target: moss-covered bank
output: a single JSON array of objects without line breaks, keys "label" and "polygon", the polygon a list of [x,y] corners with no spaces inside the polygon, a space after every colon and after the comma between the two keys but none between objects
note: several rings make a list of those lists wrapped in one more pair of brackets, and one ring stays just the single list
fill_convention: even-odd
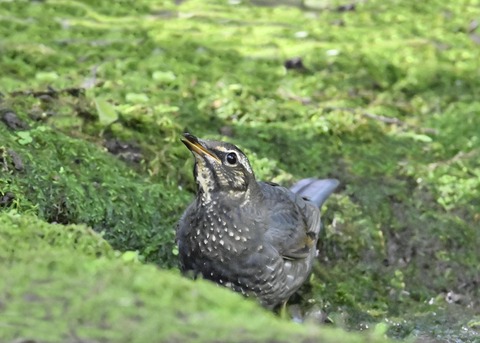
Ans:
[{"label": "moss-covered bank", "polygon": [[[359,329],[383,320],[397,338],[412,335],[471,341],[478,335],[479,298],[480,152],[480,115],[479,1],[367,1],[348,6],[338,1],[304,3],[315,8],[259,7],[244,3],[190,0],[178,5],[168,1],[128,1],[120,3],[81,1],[1,2],[0,117],[0,205],[3,211],[13,209],[50,222],[88,224],[118,250],[139,250],[140,260],[175,267],[174,225],[193,192],[190,155],[177,140],[185,128],[200,136],[226,138],[240,145],[249,155],[259,177],[286,183],[305,176],[330,176],[340,178],[343,188],[328,202],[325,211],[325,234],[311,287],[303,289],[302,305],[313,303],[330,314],[336,325]],[[301,55],[304,68],[284,69],[285,60]]]},{"label": "moss-covered bank", "polygon": [[[3,212],[0,216],[0,270],[2,277],[0,284],[0,338],[3,343],[20,339],[38,342],[198,342],[254,342],[312,342],[320,340],[324,342],[362,342],[366,338],[329,329],[320,330],[312,325],[305,326],[281,321],[252,302],[244,300],[241,296],[204,281],[193,283],[174,272],[161,270],[151,265],[143,265],[132,252],[121,253],[113,250],[101,236],[83,225],[68,225],[48,224],[32,216]],[[370,335],[369,339],[379,342],[383,340],[381,335]]]}]

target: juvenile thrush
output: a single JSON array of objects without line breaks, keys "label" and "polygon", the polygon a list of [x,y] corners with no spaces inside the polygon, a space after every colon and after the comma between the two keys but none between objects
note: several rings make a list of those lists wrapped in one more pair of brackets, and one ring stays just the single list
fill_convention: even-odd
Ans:
[{"label": "juvenile thrush", "polygon": [[333,179],[304,179],[293,186],[291,190],[270,182],[257,182],[247,157],[239,148],[226,142],[202,140],[186,132],[181,140],[193,154],[195,159],[194,174],[198,188],[196,198],[184,213],[179,222],[177,230],[177,241],[179,250],[180,266],[183,272],[191,272],[230,288],[247,296],[255,296],[264,307],[273,308],[285,302],[304,282],[311,272],[312,266],[317,253],[316,245],[321,227],[319,208],[338,185],[338,181]]}]

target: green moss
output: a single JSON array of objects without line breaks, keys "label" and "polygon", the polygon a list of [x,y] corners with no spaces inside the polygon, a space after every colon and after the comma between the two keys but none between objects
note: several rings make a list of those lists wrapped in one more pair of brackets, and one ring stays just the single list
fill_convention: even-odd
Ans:
[{"label": "green moss", "polygon": [[0,283],[0,312],[2,320],[2,339],[8,341],[20,338],[49,342],[80,340],[112,342],[133,342],[158,341],[166,342],[189,341],[283,342],[300,341],[308,342],[319,339],[326,342],[334,342],[340,336],[344,342],[383,341],[380,335],[372,335],[368,338],[329,329],[321,330],[309,325],[303,327],[293,323],[282,322],[251,301],[247,301],[237,294],[205,281],[192,282],[174,272],[161,270],[151,265],[143,265],[126,253],[122,254],[113,250],[104,239],[86,226],[49,224],[30,216],[24,216],[13,213],[1,213],[0,218],[0,269],[2,276]]},{"label": "green moss", "polygon": [[[10,205],[20,211],[34,213],[50,222],[67,223],[85,223],[104,236],[115,248],[125,250],[137,250],[149,260],[153,260],[162,265],[175,265],[174,248],[174,227],[186,197],[179,197],[175,188],[167,185],[148,182],[129,167],[90,143],[73,139],[45,126],[39,126],[27,131],[10,132],[3,124],[0,128],[0,135],[4,137],[1,148],[5,155],[6,171],[0,179],[2,193],[10,192],[14,194],[16,201]],[[23,163],[23,168],[20,172],[14,168],[13,162],[6,151],[13,151]],[[29,141],[23,142],[20,134],[28,135]]]},{"label": "green moss", "polygon": [[[478,311],[479,222],[479,113],[478,35],[479,1],[471,0],[451,2],[410,0],[391,2],[378,0],[356,3],[354,11],[337,11],[343,1],[305,2],[322,11],[285,7],[258,7],[245,2],[235,6],[221,1],[152,2],[146,1],[96,4],[91,1],[37,2],[2,2],[0,24],[2,40],[0,64],[1,108],[13,108],[19,117],[30,124],[31,130],[13,132],[0,123],[1,195],[11,191],[17,197],[7,205],[50,221],[88,224],[119,250],[138,250],[142,257],[168,267],[175,264],[173,226],[194,192],[189,152],[177,141],[184,129],[203,137],[222,138],[221,132],[247,152],[259,177],[288,184],[304,176],[339,177],[343,187],[325,206],[325,228],[312,288],[303,295],[306,303],[310,298],[329,312],[340,326],[345,314],[347,327],[359,328],[365,322],[395,318],[395,326],[404,319],[408,322],[394,334],[399,337],[414,333],[415,321],[427,311],[448,312],[450,308],[439,300],[451,289],[466,299],[460,306]],[[105,140],[117,139],[139,146],[140,163],[130,166],[103,152]],[[89,89],[80,97],[63,90],[46,96],[13,92],[45,89],[50,86],[58,90],[86,85]],[[284,70],[286,59],[301,55],[306,70]],[[94,103],[104,103],[119,118],[113,123],[98,113]],[[18,153],[26,167],[23,171],[16,170],[9,148]],[[437,335],[439,328],[433,324],[421,327],[426,334]],[[469,322],[458,316],[457,323]]]}]

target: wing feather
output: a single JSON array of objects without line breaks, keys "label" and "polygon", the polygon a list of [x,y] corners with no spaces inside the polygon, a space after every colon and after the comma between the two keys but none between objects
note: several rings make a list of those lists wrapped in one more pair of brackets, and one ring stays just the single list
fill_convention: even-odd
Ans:
[{"label": "wing feather", "polygon": [[264,184],[263,189],[264,195],[267,202],[271,209],[271,215],[268,222],[268,228],[265,234],[265,238],[279,253],[285,259],[295,260],[307,258],[314,247],[316,241],[320,230],[320,213],[318,208],[313,204],[305,200],[299,195],[295,194],[283,187]]}]

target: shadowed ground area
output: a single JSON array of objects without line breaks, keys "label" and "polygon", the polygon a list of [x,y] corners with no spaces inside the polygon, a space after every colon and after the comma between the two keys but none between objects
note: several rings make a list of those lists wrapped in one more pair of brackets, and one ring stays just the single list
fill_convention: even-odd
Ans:
[{"label": "shadowed ground area", "polygon": [[[146,337],[163,341],[224,341],[238,336],[238,341],[327,340],[338,335],[354,341],[382,340],[384,335],[404,339],[473,342],[480,331],[479,275],[480,178],[479,95],[480,87],[480,2],[356,1],[314,1],[273,6],[234,2],[190,0],[178,4],[168,1],[127,1],[120,3],[76,1],[0,2],[0,235],[1,255],[0,304],[0,338],[8,341],[23,337],[44,341],[140,341]],[[303,177],[335,177],[341,181],[340,191],[325,203],[323,234],[318,261],[309,282],[291,302],[288,310],[310,323],[304,325],[288,324],[238,297],[210,284],[182,279],[176,271],[175,223],[195,193],[190,154],[178,140],[185,129],[200,137],[227,140],[239,146],[249,157],[258,179],[290,185]],[[36,312],[27,322],[19,319],[34,306]],[[342,329],[368,331],[352,336]]]}]

